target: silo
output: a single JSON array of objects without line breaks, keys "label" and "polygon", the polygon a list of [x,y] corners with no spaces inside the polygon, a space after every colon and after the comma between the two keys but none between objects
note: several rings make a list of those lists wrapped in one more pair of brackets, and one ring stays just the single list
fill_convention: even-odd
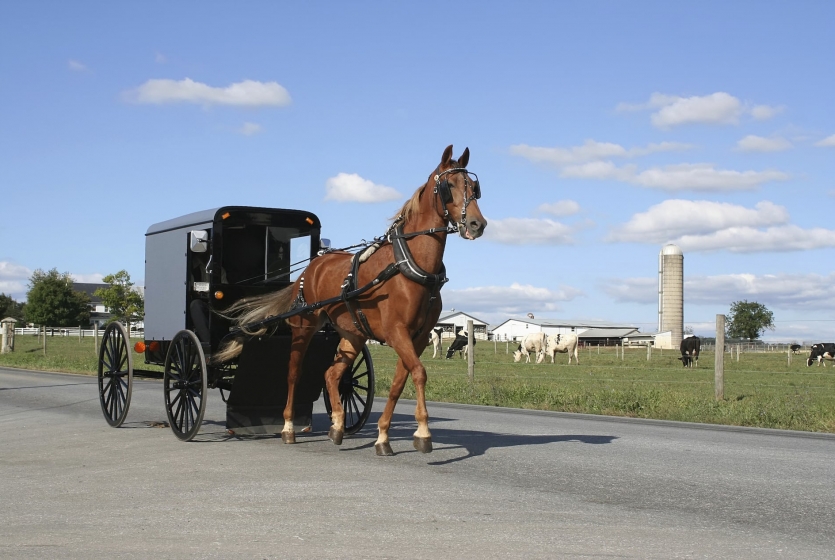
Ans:
[{"label": "silo", "polygon": [[667,244],[662,249],[659,255],[658,308],[658,332],[670,331],[672,347],[678,349],[683,337],[683,254],[680,248],[673,244]]}]

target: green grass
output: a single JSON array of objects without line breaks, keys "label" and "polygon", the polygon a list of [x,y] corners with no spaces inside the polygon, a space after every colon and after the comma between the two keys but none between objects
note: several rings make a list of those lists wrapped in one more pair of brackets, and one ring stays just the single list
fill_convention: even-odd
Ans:
[{"label": "green grass", "polygon": [[[476,347],[474,383],[468,381],[466,360],[431,359],[431,349],[422,357],[428,373],[427,400],[660,419],[835,433],[835,367],[806,367],[803,355],[794,356],[790,367],[783,353],[743,353],[739,362],[725,354],[725,399],[717,402],[714,397],[714,353],[702,352],[699,368],[684,369],[673,351],[654,351],[651,360],[647,361],[645,348],[627,350],[625,361],[615,357],[615,348],[583,349],[580,354],[581,365],[567,365],[567,355],[558,355],[556,364],[536,364],[514,363],[504,344],[481,343]],[[15,353],[0,355],[0,365],[39,370],[95,374],[97,361],[92,338],[48,337],[45,357],[36,336],[17,335]],[[390,347],[372,345],[378,400],[387,397],[396,364],[396,355]],[[139,355],[133,354],[137,369],[160,369],[145,365]],[[408,381],[403,398],[414,398],[413,384]]]},{"label": "green grass", "polygon": [[[835,368],[806,367],[803,355],[794,356],[790,367],[783,353],[743,353],[739,362],[725,354],[725,400],[717,401],[714,396],[714,352],[702,353],[699,368],[684,369],[675,352],[655,350],[649,362],[644,348],[627,350],[625,360],[615,357],[615,348],[583,349],[580,353],[581,365],[567,365],[567,355],[557,355],[557,363],[530,364],[514,363],[504,344],[482,343],[476,347],[474,383],[469,382],[465,359],[433,359],[425,353],[422,360],[428,371],[427,400],[635,417],[835,433]],[[372,346],[378,395],[388,395],[397,355],[388,347]],[[414,398],[413,384],[407,383],[403,398]]]}]

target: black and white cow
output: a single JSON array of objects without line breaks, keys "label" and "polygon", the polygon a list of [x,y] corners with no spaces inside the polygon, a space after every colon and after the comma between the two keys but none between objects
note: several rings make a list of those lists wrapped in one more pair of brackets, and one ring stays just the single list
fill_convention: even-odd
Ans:
[{"label": "black and white cow", "polygon": [[[467,332],[462,330],[457,335],[448,349],[446,357],[447,359],[451,359],[455,352],[459,352],[459,356],[463,357],[467,355],[468,343],[468,336]],[[473,347],[476,343],[476,339],[473,337]]]},{"label": "black and white cow", "polygon": [[811,350],[810,355],[807,359],[807,366],[811,366],[814,361],[817,361],[819,366],[823,364],[825,368],[825,360],[835,361],[835,343],[819,343],[811,346]]},{"label": "black and white cow", "polygon": [[433,358],[439,358],[442,354],[442,349],[441,338],[443,331],[443,327],[437,327],[433,329],[430,335],[430,341],[433,347]]},{"label": "black and white cow", "polygon": [[797,344],[793,344],[789,346],[792,353],[793,354],[798,354],[800,349],[801,349],[801,345]]},{"label": "black and white cow", "polygon": [[682,361],[684,367],[693,367],[694,363],[697,367],[700,350],[700,339],[694,335],[683,339],[680,345],[680,349],[682,356],[678,359]]}]

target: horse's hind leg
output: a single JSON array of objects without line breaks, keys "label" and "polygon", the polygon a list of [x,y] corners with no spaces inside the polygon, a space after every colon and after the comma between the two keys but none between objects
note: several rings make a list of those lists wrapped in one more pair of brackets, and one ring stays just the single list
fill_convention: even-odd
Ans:
[{"label": "horse's hind leg", "polygon": [[339,391],[340,380],[353,363],[361,350],[364,340],[343,338],[339,344],[335,361],[325,373],[325,380],[331,406],[331,416],[332,424],[328,435],[335,445],[341,445],[344,433],[344,419],[345,415]]},{"label": "horse's hind leg", "polygon": [[295,443],[295,433],[293,421],[294,407],[294,397],[295,387],[301,373],[303,360],[311,340],[318,328],[315,324],[311,324],[307,321],[301,320],[299,324],[292,326],[292,338],[287,377],[287,402],[283,413],[284,425],[281,433],[282,441],[286,444]]}]

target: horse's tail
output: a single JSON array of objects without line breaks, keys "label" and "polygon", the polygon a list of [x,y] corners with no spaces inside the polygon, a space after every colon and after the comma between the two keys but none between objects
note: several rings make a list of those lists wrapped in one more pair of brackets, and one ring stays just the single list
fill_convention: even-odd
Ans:
[{"label": "horse's tail", "polygon": [[[293,285],[278,291],[253,298],[244,299],[234,304],[225,310],[223,316],[232,319],[234,324],[241,328],[242,333],[248,336],[259,336],[267,332],[269,327],[263,326],[255,330],[248,330],[246,326],[263,320],[269,317],[281,314],[289,310],[293,301]],[[223,345],[212,357],[212,361],[216,363],[222,363],[240,355],[243,347],[243,341],[241,337],[236,337]]]}]

